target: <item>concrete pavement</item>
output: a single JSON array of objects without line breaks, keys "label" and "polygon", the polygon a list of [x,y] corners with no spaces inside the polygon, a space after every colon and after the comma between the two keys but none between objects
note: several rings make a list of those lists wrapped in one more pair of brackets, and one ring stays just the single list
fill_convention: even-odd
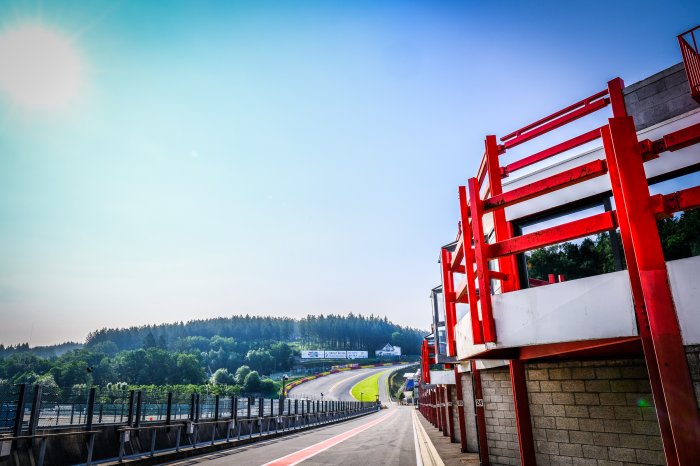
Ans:
[{"label": "concrete pavement", "polygon": [[290,466],[295,464],[314,465],[360,465],[364,466],[403,465],[413,465],[424,466],[421,454],[416,452],[418,443],[413,416],[414,408],[388,403],[389,399],[386,387],[386,381],[393,368],[382,367],[334,374],[299,386],[290,391],[290,396],[302,396],[302,392],[315,393],[324,392],[324,399],[337,400],[351,400],[350,389],[355,383],[378,372],[384,373],[379,377],[380,400],[389,405],[389,408],[367,416],[333,425],[195,458],[169,464],[182,466],[200,464],[219,466],[234,464],[280,466]]}]

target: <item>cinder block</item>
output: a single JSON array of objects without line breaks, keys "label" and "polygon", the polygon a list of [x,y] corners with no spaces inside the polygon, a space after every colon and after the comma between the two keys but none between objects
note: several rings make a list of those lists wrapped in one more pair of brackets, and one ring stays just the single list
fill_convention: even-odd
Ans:
[{"label": "cinder block", "polygon": [[549,378],[548,371],[544,369],[530,369],[526,371],[526,372],[528,380],[534,381],[549,380]]},{"label": "cinder block", "polygon": [[582,447],[578,444],[573,444],[561,443],[559,446],[560,455],[564,456],[579,457],[583,457]]},{"label": "cinder block", "polygon": [[562,383],[558,381],[541,381],[540,384],[540,390],[543,392],[560,392],[562,389]]},{"label": "cinder block", "polygon": [[637,459],[635,450],[633,449],[618,447],[608,447],[608,455],[610,460],[616,461],[620,461],[635,462]]},{"label": "cinder block", "polygon": [[559,444],[554,442],[542,441],[536,441],[535,444],[537,452],[546,454],[550,454],[559,455]]},{"label": "cinder block", "polygon": [[575,466],[597,466],[598,462],[594,459],[584,458],[572,458],[572,465]]},{"label": "cinder block", "polygon": [[552,394],[550,393],[531,393],[530,396],[531,403],[536,404],[541,404],[543,405],[552,404]]},{"label": "cinder block", "polygon": [[590,380],[595,378],[595,372],[594,368],[590,367],[583,367],[579,368],[572,368],[572,379],[584,380]]},{"label": "cinder block", "polygon": [[556,418],[552,417],[538,417],[533,419],[533,423],[536,428],[548,429],[552,429],[556,428]]},{"label": "cinder block", "polygon": [[627,395],[623,393],[599,393],[600,405],[609,405],[613,406],[616,405],[623,406],[628,405]]},{"label": "cinder block", "polygon": [[632,421],[622,420],[608,419],[604,419],[603,421],[605,432],[618,433],[634,433],[631,425],[632,422],[646,422],[644,421]]},{"label": "cinder block", "polygon": [[[595,444],[593,437],[593,433],[585,431],[571,431],[568,432],[571,443],[584,444],[588,444],[592,445]],[[581,424],[581,419],[579,423]]]},{"label": "cinder block", "polygon": [[599,367],[595,369],[596,378],[601,379],[619,379],[621,376],[620,368],[616,367]]},{"label": "cinder block", "polygon": [[631,433],[649,435],[659,435],[659,430],[658,423],[653,421],[629,421],[631,426]]},{"label": "cinder block", "polygon": [[581,380],[568,380],[561,382],[562,391],[569,392],[585,392],[585,383]]},{"label": "cinder block", "polygon": [[554,392],[552,395],[552,403],[557,404],[568,404],[573,405],[575,402],[574,397],[572,393]]},{"label": "cinder block", "polygon": [[609,406],[591,406],[589,409],[590,417],[594,419],[615,419],[615,413],[613,407]]},{"label": "cinder block", "polygon": [[582,445],[583,456],[586,458],[590,458],[606,460],[608,459],[608,454],[607,447],[596,446],[592,445]]},{"label": "cinder block", "polygon": [[[611,381],[605,380],[585,380],[586,392],[599,392],[597,393],[606,392],[611,392]],[[634,389],[630,390],[619,390],[622,391],[634,391]]]},{"label": "cinder block", "polygon": [[628,406],[615,406],[614,409],[615,415],[615,419],[622,420],[626,419],[631,420],[643,420],[641,408]]},{"label": "cinder block", "polygon": [[566,416],[568,417],[585,418],[589,418],[588,407],[586,406],[578,406],[566,405],[565,408]]},{"label": "cinder block", "polygon": [[[551,442],[566,443],[570,442],[569,435],[568,431],[562,430],[550,429],[546,429],[546,440]],[[575,430],[571,432],[576,432]]]},{"label": "cinder block", "polygon": [[600,446],[620,446],[620,434],[614,433],[609,433],[593,432],[592,435],[594,444]]},{"label": "cinder block", "polygon": [[600,395],[604,394],[592,393],[574,393],[575,401],[576,405],[584,405],[593,406],[601,404],[600,399]]},{"label": "cinder block", "polygon": [[629,367],[624,367],[620,368],[621,376],[623,378],[643,379],[648,378],[647,369],[643,366],[631,366]]},{"label": "cinder block", "polygon": [[547,416],[562,417],[566,416],[565,405],[558,405],[552,404],[554,405],[544,405],[543,408],[544,415]]},{"label": "cinder block", "polygon": [[558,429],[571,430],[579,430],[579,419],[575,418],[557,417],[556,420],[556,425]]},{"label": "cinder block", "polygon": [[584,431],[597,432],[605,432],[604,424],[602,419],[580,419],[579,422],[580,430]]},{"label": "cinder block", "polygon": [[553,466],[572,466],[573,462],[571,457],[563,456],[554,455],[550,456],[550,464]]},{"label": "cinder block", "polygon": [[627,448],[646,449],[649,441],[650,440],[654,439],[654,437],[647,436],[643,435],[631,434],[619,434],[619,446]]},{"label": "cinder block", "polygon": [[526,384],[528,393],[536,392],[540,392],[540,382],[538,381],[527,381]]},{"label": "cinder block", "polygon": [[666,465],[665,457],[663,451],[653,451],[642,449],[636,449],[636,459],[637,463],[643,464],[662,465]]},{"label": "cinder block", "polygon": [[572,378],[572,369],[568,368],[559,368],[555,369],[549,369],[549,378],[552,380],[568,380]]}]

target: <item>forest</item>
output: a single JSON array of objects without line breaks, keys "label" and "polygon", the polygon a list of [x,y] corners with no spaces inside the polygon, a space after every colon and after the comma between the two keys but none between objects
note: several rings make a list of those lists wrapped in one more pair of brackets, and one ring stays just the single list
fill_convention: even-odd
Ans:
[{"label": "forest", "polygon": [[89,333],[83,346],[73,343],[35,349],[25,344],[6,347],[0,344],[0,384],[37,383],[58,389],[95,385],[103,387],[124,386],[197,386],[205,384],[225,386],[236,392],[271,394],[280,388],[268,376],[291,370],[298,362],[299,350],[306,348],[337,350],[367,350],[371,355],[388,342],[402,347],[404,354],[418,354],[421,340],[425,332],[391,323],[385,318],[350,314],[346,316],[332,315],[309,316],[298,320],[288,318],[240,316],[117,329],[102,329]]}]

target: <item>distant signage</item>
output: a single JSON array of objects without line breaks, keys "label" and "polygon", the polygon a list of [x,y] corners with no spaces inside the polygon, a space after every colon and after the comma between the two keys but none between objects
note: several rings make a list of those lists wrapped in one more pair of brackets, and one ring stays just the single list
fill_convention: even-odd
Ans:
[{"label": "distant signage", "polygon": [[324,358],[324,351],[322,350],[308,350],[304,351],[301,351],[301,358],[304,359],[320,359]]},{"label": "distant signage", "polygon": [[347,358],[350,359],[364,359],[368,358],[368,352],[366,351],[347,351]]},{"label": "distant signage", "polygon": [[325,351],[325,358],[342,359],[348,358],[347,357],[347,352],[345,351]]}]

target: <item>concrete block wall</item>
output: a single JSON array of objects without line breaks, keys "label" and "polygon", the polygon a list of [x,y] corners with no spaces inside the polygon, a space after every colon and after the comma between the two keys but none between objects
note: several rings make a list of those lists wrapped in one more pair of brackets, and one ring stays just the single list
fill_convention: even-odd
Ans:
[{"label": "concrete block wall", "polygon": [[471,373],[462,373],[460,375],[462,383],[462,387],[464,404],[465,422],[467,438],[467,448],[469,452],[478,452],[478,445],[476,421],[476,416],[474,402]]},{"label": "concrete block wall", "polygon": [[481,371],[481,377],[487,440],[489,451],[489,463],[494,466],[505,465],[520,465],[520,456],[510,376],[508,368],[493,369]]},{"label": "concrete block wall", "polygon": [[602,361],[572,361],[552,363],[535,363],[526,365],[526,373],[536,455],[538,465],[627,466],[642,464],[661,465],[665,464],[658,424],[646,368],[643,360],[606,360]]},{"label": "concrete block wall", "polygon": [[696,400],[700,411],[700,345],[690,345],[685,347],[690,373],[691,379],[693,383]]},{"label": "concrete block wall", "polygon": [[624,88],[625,105],[629,115],[633,116],[637,130],[640,130],[695,109],[700,108],[700,104],[693,99],[690,94],[690,89],[683,63],[678,64]]}]

